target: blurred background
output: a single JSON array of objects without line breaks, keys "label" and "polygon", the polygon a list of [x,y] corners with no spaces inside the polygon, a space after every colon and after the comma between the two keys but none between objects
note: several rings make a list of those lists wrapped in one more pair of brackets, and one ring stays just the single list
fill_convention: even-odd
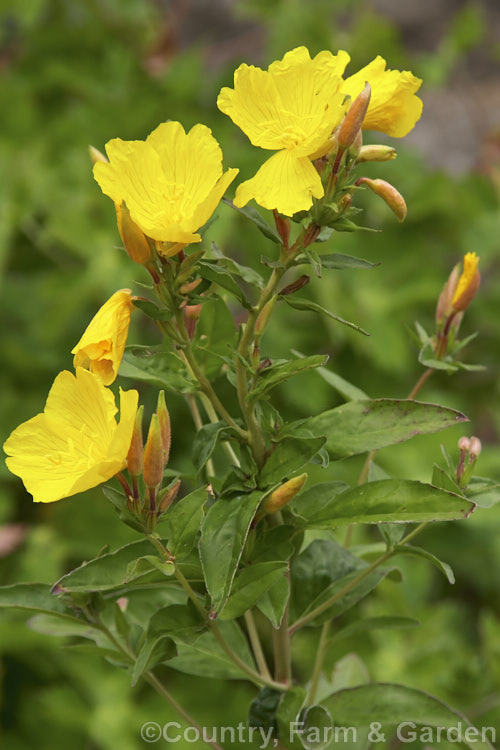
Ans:
[{"label": "blurred background", "polygon": [[[95,311],[116,290],[148,279],[120,248],[113,207],[92,178],[87,145],[102,149],[109,138],[141,139],[166,118],[180,120],[187,129],[199,121],[209,125],[223,148],[226,166],[240,166],[242,179],[251,176],[264,157],[214,104],[221,85],[232,85],[233,70],[243,61],[265,66],[295,46],[306,44],[312,55],[323,49],[348,49],[353,72],[381,53],[391,68],[410,69],[423,80],[424,117],[398,147],[397,161],[365,167],[363,173],[392,181],[406,197],[409,218],[401,226],[376,196],[362,194],[362,224],[384,230],[378,233],[333,234],[331,251],[348,253],[382,263],[374,270],[325,272],[302,292],[371,332],[370,339],[327,320],[281,308],[263,343],[273,355],[329,353],[331,368],[373,396],[404,397],[422,371],[411,331],[415,320],[432,330],[435,301],[453,265],[469,250],[481,255],[482,286],[462,324],[462,334],[479,333],[466,349],[465,361],[486,365],[485,371],[433,375],[420,398],[457,408],[469,415],[472,424],[381,451],[378,462],[390,474],[429,481],[443,442],[455,458],[459,435],[475,433],[484,442],[477,473],[500,480],[499,450],[500,414],[499,372],[500,366],[500,7],[496,1],[368,0],[198,0],[0,0],[0,320],[0,421],[2,442],[14,427],[41,410],[56,373],[73,365],[70,351]],[[422,535],[420,543],[453,565],[458,581],[453,588],[422,560],[402,561],[407,586],[384,581],[375,595],[358,605],[364,615],[394,614],[416,617],[422,626],[408,631],[379,631],[330,650],[330,666],[347,651],[356,652],[373,680],[402,682],[429,691],[465,713],[475,724],[500,727],[500,506],[477,511],[467,522],[439,525]],[[133,750],[145,746],[138,733],[143,722],[177,719],[144,684],[131,691],[127,675],[97,658],[26,628],[24,615],[0,615],[0,724],[5,750],[72,748],[76,750]],[[50,583],[108,543],[113,549],[133,538],[98,489],[56,504],[34,506],[19,480],[0,463],[0,584],[34,580]],[[245,722],[251,686],[190,677],[165,670],[168,687],[204,725]],[[240,261],[259,268],[260,256],[273,253],[254,226],[222,205],[206,236]],[[276,390],[277,407],[295,419],[339,404],[340,396],[315,373],[309,373]],[[190,415],[182,398],[169,393],[174,441],[172,467],[190,474]],[[158,332],[137,313],[129,342],[159,342]],[[308,634],[296,640],[298,671],[308,676],[313,646]],[[334,465],[334,476],[356,482],[361,461],[353,460]],[[154,394],[141,387],[141,399],[152,407]],[[365,142],[390,142],[370,133]],[[358,529],[357,541],[372,533]],[[224,394],[223,378],[216,386]]]}]

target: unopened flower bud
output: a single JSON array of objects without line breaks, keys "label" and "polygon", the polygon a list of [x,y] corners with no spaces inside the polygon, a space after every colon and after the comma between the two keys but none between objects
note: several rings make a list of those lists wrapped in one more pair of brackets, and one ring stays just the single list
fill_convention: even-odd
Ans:
[{"label": "unopened flower bud", "polygon": [[171,422],[170,417],[165,400],[165,394],[162,389],[159,393],[157,405],[157,413],[159,422],[164,453],[164,461],[165,465],[168,463],[171,445]]},{"label": "unopened flower bud", "polygon": [[196,325],[200,316],[202,308],[202,303],[194,305],[187,305],[184,309],[184,313],[186,328],[189,338],[193,339],[195,333]]},{"label": "unopened flower bud", "polygon": [[405,218],[407,213],[407,207],[404,198],[395,187],[386,181],[381,179],[372,179],[365,177],[361,177],[356,181],[356,185],[365,185],[376,194],[383,199],[395,214],[401,223]]},{"label": "unopened flower bud", "polygon": [[313,223],[307,229],[304,236],[302,243],[304,248],[308,246],[308,245],[313,244],[316,240],[321,231],[321,226]]},{"label": "unopened flower bud", "polygon": [[470,446],[469,451],[471,460],[475,460],[479,455],[481,453],[482,447],[481,441],[477,437],[473,436],[470,439]]},{"label": "unopened flower bud", "polygon": [[436,311],[436,323],[439,328],[442,324],[448,318],[452,311],[452,300],[457,286],[460,273],[460,265],[456,264],[443,288],[438,300]]},{"label": "unopened flower bud", "polygon": [[469,306],[477,292],[480,282],[480,275],[477,269],[479,258],[474,252],[469,252],[464,256],[463,271],[458,281],[451,303],[452,310],[456,312],[464,312]]},{"label": "unopened flower bud", "polygon": [[273,491],[265,501],[263,507],[264,513],[273,513],[279,511],[297,495],[307,481],[308,475],[304,473],[289,480]]},{"label": "unopened flower bud", "polygon": [[360,129],[357,134],[353,142],[349,148],[349,158],[358,160],[357,159],[362,148],[363,143],[363,139],[362,130]]},{"label": "unopened flower bud", "polygon": [[143,470],[143,464],[144,450],[143,443],[142,424],[144,407],[142,404],[137,411],[132,436],[131,442],[127,458],[127,467],[129,472],[132,477],[139,477]]},{"label": "unopened flower bud", "polygon": [[125,248],[128,254],[133,261],[139,264],[147,264],[151,259],[151,250],[148,242],[143,232],[131,218],[130,213],[124,201],[120,204],[116,203],[115,205],[118,229]]},{"label": "unopened flower bud", "polygon": [[357,163],[370,162],[382,162],[395,159],[397,155],[396,149],[391,146],[381,145],[363,145],[361,148],[357,157]]},{"label": "unopened flower bud", "polygon": [[350,147],[354,142],[358,134],[361,129],[367,112],[371,97],[371,89],[370,84],[366,81],[365,86],[359,95],[353,101],[338,131],[338,143],[340,148],[344,150]]},{"label": "unopened flower bud", "polygon": [[181,479],[178,479],[173,486],[165,490],[159,498],[158,505],[158,511],[160,514],[166,512],[171,505],[175,499],[178,493],[181,483]]},{"label": "unopened flower bud", "polygon": [[286,296],[294,293],[298,291],[308,284],[310,280],[310,277],[306,275],[302,275],[301,277],[284,288],[279,292],[280,296]]},{"label": "unopened flower bud", "polygon": [[99,150],[93,146],[89,144],[88,149],[89,153],[92,164],[95,164],[99,162],[103,162],[108,163],[108,160],[105,154],[104,154]]},{"label": "unopened flower bud", "polygon": [[458,448],[460,452],[469,452],[471,440],[466,436],[462,436],[458,441]]},{"label": "unopened flower bud", "polygon": [[179,289],[180,293],[183,294],[188,294],[199,286],[202,282],[202,278],[197,278],[190,282],[182,284]]},{"label": "unopened flower bud", "polygon": [[261,339],[260,338],[266,329],[270,318],[274,309],[278,295],[274,295],[264,306],[258,316],[255,326],[255,335],[257,339]]},{"label": "unopened flower bud", "polygon": [[160,425],[158,415],[154,414],[151,419],[149,431],[144,453],[144,469],[143,474],[145,483],[148,488],[153,489],[160,485],[163,477],[164,459],[164,451]]},{"label": "unopened flower bud", "polygon": [[273,212],[275,223],[278,233],[282,239],[283,245],[286,249],[289,247],[290,223],[290,219],[281,215],[275,208]]},{"label": "unopened flower bud", "polygon": [[349,193],[347,193],[342,196],[342,198],[338,201],[337,206],[339,214],[341,214],[345,212],[351,207],[352,203],[352,195]]}]

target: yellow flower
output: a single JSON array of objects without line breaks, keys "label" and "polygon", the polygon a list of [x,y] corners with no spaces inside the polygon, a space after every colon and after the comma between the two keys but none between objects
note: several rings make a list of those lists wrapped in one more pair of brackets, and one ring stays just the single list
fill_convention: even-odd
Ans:
[{"label": "yellow flower", "polygon": [[462,312],[467,309],[475,295],[479,287],[480,279],[478,268],[479,257],[473,252],[469,252],[464,256],[463,271],[458,281],[451,303],[452,309],[457,312]]},{"label": "yellow flower", "polygon": [[95,178],[104,193],[120,206],[124,200],[130,213],[131,218],[147,236],[159,241],[175,243],[182,245],[201,241],[201,236],[195,232],[208,221],[227,188],[238,173],[238,169],[229,169],[223,175],[222,152],[210,129],[200,124],[196,125],[186,134],[180,122],[169,121],[161,124],[143,141],[126,141],[116,138],[108,142],[106,147],[109,163],[98,161],[93,168]]},{"label": "yellow flower", "polygon": [[239,185],[234,202],[238,206],[243,206],[253,197],[263,208],[276,209],[287,216],[312,206],[312,197],[321,198],[324,193],[320,177],[309,157],[322,147],[344,114],[343,95],[340,91],[342,73],[348,60],[347,53],[341,52],[336,56],[325,50],[311,60],[308,50],[304,47],[299,47],[285,54],[282,60],[272,63],[266,71],[243,63],[234,74],[234,89],[222,88],[217,103],[220,110],[226,114],[246,133],[253,145],[278,152],[265,162],[253,178]]},{"label": "yellow flower", "polygon": [[380,131],[394,137],[404,137],[414,126],[422,114],[423,103],[415,94],[423,82],[408,71],[386,70],[386,62],[381,56],[377,56],[374,60],[353,75],[347,78],[342,85],[342,93],[349,95],[353,101],[362,91],[367,81],[371,87],[371,98],[366,117],[363,124],[363,129]]},{"label": "yellow flower", "polygon": [[234,204],[241,207],[253,198],[261,206],[288,215],[311,208],[313,198],[322,198],[324,194],[321,178],[311,161],[325,154],[332,144],[329,137],[341,121],[351,101],[360,93],[368,80],[373,91],[363,128],[379,130],[395,136],[406,135],[421,115],[422,103],[414,94],[422,82],[410,73],[385,70],[385,62],[380,56],[354,75],[344,80],[342,76],[350,58],[347,52],[341,51],[336,55],[324,50],[311,60],[307,47],[299,47],[286,53],[282,60],[272,63],[266,71],[243,63],[234,74],[234,89],[223,88],[219,94],[218,108],[246,133],[253,145],[278,152],[263,164],[254,177],[237,187]]},{"label": "yellow flower", "polygon": [[127,338],[131,313],[133,306],[131,298],[131,289],[122,289],[114,294],[99,310],[90,323],[79,341],[72,350],[74,357],[74,368],[82,367],[91,371],[106,385],[110,385],[116,378],[123,354]]},{"label": "yellow flower", "polygon": [[113,393],[108,389],[91,372],[77,367],[76,376],[68,371],[61,372],[56,378],[49,393],[44,411],[16,428],[3,446],[8,456],[6,463],[11,472],[21,477],[26,488],[33,496],[34,502],[53,502],[96,486],[110,479],[125,467],[137,410],[138,394],[136,390],[120,391],[120,424],[116,423],[114,416],[117,410]]}]

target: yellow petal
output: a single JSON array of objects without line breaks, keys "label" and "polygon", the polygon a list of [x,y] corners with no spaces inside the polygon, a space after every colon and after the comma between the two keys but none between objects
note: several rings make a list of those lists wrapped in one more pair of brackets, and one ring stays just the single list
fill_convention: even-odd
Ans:
[{"label": "yellow petal", "polygon": [[320,177],[310,160],[305,157],[297,157],[291,152],[284,150],[274,155],[264,163],[253,178],[239,185],[237,189],[234,204],[240,208],[253,198],[261,206],[268,209],[275,209],[285,215],[290,216],[299,211],[309,209],[312,204],[312,197],[321,198],[324,192]]},{"label": "yellow petal", "polygon": [[378,55],[374,60],[355,74],[346,79],[342,86],[342,91],[350,96],[352,100],[359,94],[364,87],[366,82],[370,83],[372,93],[369,107],[362,129],[379,131],[395,137],[404,137],[414,126],[422,114],[423,103],[415,94],[423,82],[408,71],[386,70],[386,61]]},{"label": "yellow petal", "polygon": [[344,110],[342,104],[344,96],[340,94],[341,76],[349,59],[348,53],[340,52],[337,57],[327,51],[321,52],[312,61],[306,47],[299,47],[285,54],[282,60],[272,63],[267,71],[243,64],[236,71],[234,77],[234,89],[223,88],[218,99],[218,107],[234,121],[247,135],[254,145],[267,149],[276,150],[287,149],[294,150],[296,156],[306,156],[318,149],[341,119]]},{"label": "yellow petal", "polygon": [[136,390],[122,394],[122,421],[117,426],[114,416],[117,411],[113,395],[91,372],[78,368],[75,376],[67,371],[60,373],[56,378],[50,391],[44,411],[16,428],[4,444],[4,449],[8,456],[6,463],[12,472],[21,477],[26,488],[37,502],[52,502],[96,486],[112,477],[125,466],[131,437],[138,397]]},{"label": "yellow petal", "polygon": [[126,343],[130,321],[131,312],[133,308],[130,289],[123,289],[115,293],[100,309],[90,323],[79,341],[72,350],[74,357],[74,367],[83,367],[90,370],[101,379],[105,386],[111,384],[116,378]]},{"label": "yellow petal", "polygon": [[238,169],[232,168],[227,170],[212,189],[207,197],[196,209],[191,219],[187,219],[185,223],[186,228],[192,225],[193,229],[202,227],[212,215],[224,194],[227,188],[235,178],[239,171]]}]

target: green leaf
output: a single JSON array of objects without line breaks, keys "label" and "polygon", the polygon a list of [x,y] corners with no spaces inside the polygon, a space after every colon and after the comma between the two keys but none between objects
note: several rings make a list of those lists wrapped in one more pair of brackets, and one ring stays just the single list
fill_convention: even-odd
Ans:
[{"label": "green leaf", "polygon": [[241,303],[246,309],[251,309],[251,304],[246,298],[242,290],[233,277],[226,269],[217,264],[217,261],[204,260],[199,263],[198,273],[203,278],[218,285],[227,291]]},{"label": "green leaf", "polygon": [[[169,661],[169,667],[188,674],[218,679],[247,679],[246,675],[239,669],[229,657],[211,632],[204,632],[194,643],[186,644],[178,640],[173,636],[177,646],[178,655]],[[249,650],[248,644],[239,627],[235,621],[219,622],[219,628],[225,641],[240,658],[249,666],[255,669],[255,665]]]},{"label": "green leaf", "polygon": [[277,580],[271,588],[261,596],[256,606],[270,621],[275,629],[280,627],[289,597],[290,593],[290,586],[288,578],[284,576]]},{"label": "green leaf", "polygon": [[220,621],[234,619],[242,615],[256,603],[264,593],[270,589],[280,578],[284,577],[287,567],[286,563],[276,562],[261,562],[243,569],[235,579],[232,588],[231,593],[219,616]]},{"label": "green leaf", "polygon": [[[373,683],[337,692],[328,701],[328,706],[338,726],[367,727],[372,722],[393,726],[407,725],[409,721],[424,727],[440,727],[451,728],[461,725],[465,736],[466,728],[472,726],[465,717],[440,700],[422,691],[402,685],[385,683]],[[462,742],[472,750],[494,750],[487,738],[480,739],[481,734],[478,730],[475,739],[463,738]],[[427,739],[424,744],[434,746],[434,741]]]},{"label": "green leaf", "polygon": [[489,508],[500,502],[500,483],[490,479],[481,477],[475,476],[470,481],[466,489],[466,494],[470,501],[482,508]]},{"label": "green leaf", "polygon": [[109,646],[110,644],[105,635],[99,630],[95,628],[87,622],[68,615],[64,617],[60,615],[48,614],[37,614],[28,621],[28,625],[33,631],[50,636],[61,637],[78,637],[93,640],[97,645]]},{"label": "green leaf", "polygon": [[249,403],[261,398],[276,386],[292,377],[305,371],[325,364],[328,360],[328,355],[315,355],[273,365],[261,371],[258,375],[256,383],[246,398]]},{"label": "green leaf", "polygon": [[194,491],[177,502],[169,510],[165,518],[165,533],[167,537],[169,550],[176,560],[181,560],[188,556],[194,546],[204,512],[204,508],[207,497],[207,489],[203,487]]},{"label": "green leaf", "polygon": [[322,750],[330,745],[332,737],[331,732],[333,725],[332,718],[329,712],[324,706],[316,705],[312,705],[305,709],[301,716],[302,725],[300,739],[305,750]]},{"label": "green leaf", "polygon": [[275,484],[292,473],[296,472],[314,456],[316,455],[326,442],[326,438],[322,437],[296,437],[290,436],[284,438],[277,443],[273,453],[267,461],[262,470],[260,477],[260,482],[263,487]]},{"label": "green leaf", "polygon": [[203,468],[211,456],[214,450],[220,435],[228,429],[225,422],[217,422],[204,425],[196,432],[193,443],[193,462],[198,472]]},{"label": "green leaf", "polygon": [[314,485],[296,496],[288,506],[291,511],[299,520],[299,526],[311,528],[322,528],[322,524],[331,517],[332,512],[335,512],[336,501],[336,497],[340,494],[346,491],[349,487],[345,482],[333,481]]},{"label": "green leaf", "polygon": [[172,576],[175,571],[175,566],[173,562],[164,560],[154,555],[145,555],[129,563],[127,570],[127,580],[133,580],[145,574],[154,571],[158,571],[168,577]]},{"label": "green leaf", "polygon": [[369,269],[374,268],[380,265],[380,263],[375,263],[353,256],[336,253],[331,253],[333,254],[321,255],[320,257],[323,268],[340,270],[347,269]]},{"label": "green leaf", "polygon": [[451,475],[435,463],[433,467],[432,482],[433,485],[442,489],[462,495],[464,494],[462,490],[457,483],[454,476]]},{"label": "green leaf", "polygon": [[447,579],[449,583],[453,585],[455,582],[455,577],[452,569],[450,565],[440,560],[436,556],[424,549],[410,545],[395,545],[394,550],[398,553],[420,557],[430,562],[442,572]]},{"label": "green leaf", "polygon": [[[140,540],[128,544],[111,553],[105,554],[93,560],[86,562],[61,578],[54,587],[56,590],[73,592],[110,591],[145,575],[144,570],[136,570],[136,563],[139,558],[147,557],[152,550],[151,543],[145,540]],[[147,566],[150,571],[151,566]]]},{"label": "green leaf", "polygon": [[212,242],[212,252],[218,263],[220,265],[233,275],[241,278],[246,283],[251,286],[258,288],[263,288],[265,285],[265,281],[259,272],[250,267],[240,264],[233,259],[224,255],[214,242]]},{"label": "green leaf", "polygon": [[51,586],[41,583],[18,583],[7,586],[0,587],[0,608],[14,608],[33,611],[50,614],[55,614],[60,613],[65,616],[68,616],[68,609],[58,597],[51,593]]},{"label": "green leaf", "polygon": [[385,542],[387,549],[392,549],[404,536],[406,528],[406,524],[402,523],[379,523],[377,527],[378,530]]},{"label": "green leaf", "polygon": [[228,354],[229,350],[235,350],[237,334],[234,320],[224,301],[215,296],[206,300],[203,304],[196,330],[195,346],[197,350],[197,356],[198,362],[204,371],[207,378],[212,379],[218,375],[223,364],[221,356]]},{"label": "green leaf", "polygon": [[278,298],[282,300],[292,308],[303,311],[312,311],[318,313],[324,314],[333,319],[367,336],[370,334],[357,325],[342,318],[324,308],[317,303],[304,298],[297,298],[294,296],[287,296]]},{"label": "green leaf", "polygon": [[103,485],[101,488],[106,498],[110,501],[117,513],[121,521],[131,528],[132,528],[142,534],[143,532],[143,525],[132,512],[129,511],[127,505],[127,500],[123,492],[116,490],[115,488],[108,485]]},{"label": "green leaf", "polygon": [[279,736],[284,746],[293,750],[302,750],[303,746],[299,739],[295,738],[292,728],[298,723],[302,707],[306,699],[306,690],[302,687],[298,686],[292,688],[283,694],[276,713],[276,720]]},{"label": "green leaf", "polygon": [[442,406],[408,400],[377,399],[371,400],[352,401],[296,424],[308,430],[315,435],[325,435],[327,439],[326,447],[333,459],[340,459],[403,442],[418,434],[425,434],[439,431],[468,420],[462,413]]},{"label": "green leaf", "polygon": [[280,246],[283,243],[276,229],[265,221],[258,211],[250,206],[246,206],[242,208],[235,206],[232,201],[224,197],[222,201],[247,218],[254,223],[262,234]]},{"label": "green leaf", "polygon": [[142,645],[137,655],[137,658],[132,670],[131,681],[132,686],[135,686],[143,673],[153,668],[159,664],[173,658],[177,652],[176,647],[172,640],[168,636],[162,635],[158,635],[153,638],[148,638]]},{"label": "green leaf", "polygon": [[136,298],[133,303],[134,307],[139,309],[151,319],[159,321],[168,321],[173,318],[173,313],[165,308],[161,309],[153,302],[149,300]]},{"label": "green leaf", "polygon": [[229,500],[221,498],[208,510],[201,528],[201,536],[199,544],[200,556],[207,588],[212,600],[212,609],[214,613],[219,613],[228,599],[250,526],[263,496],[262,492],[254,492],[248,495],[237,496]]},{"label": "green leaf", "polygon": [[271,729],[274,734],[277,728],[275,717],[276,711],[282,695],[281,691],[276,690],[268,687],[263,687],[250,704],[248,722],[248,727],[263,728],[267,734]]},{"label": "green leaf", "polygon": [[165,388],[177,393],[188,393],[194,390],[193,383],[187,378],[185,365],[179,357],[172,352],[162,351],[153,347],[143,347],[134,346],[126,348],[118,373],[122,377],[129,378],[141,382],[145,382],[161,388]]}]

